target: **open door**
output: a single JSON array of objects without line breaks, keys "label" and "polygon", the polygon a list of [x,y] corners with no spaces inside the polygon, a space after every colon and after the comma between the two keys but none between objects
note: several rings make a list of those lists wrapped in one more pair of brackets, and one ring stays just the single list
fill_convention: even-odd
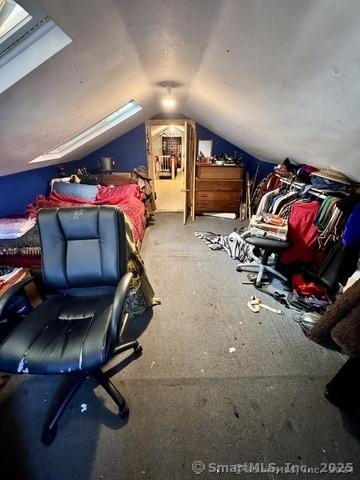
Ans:
[{"label": "open door", "polygon": [[190,214],[192,220],[195,220],[194,199],[195,168],[196,147],[195,128],[194,122],[186,121],[185,124],[186,157],[185,163],[184,176],[184,210],[183,223],[186,224]]}]

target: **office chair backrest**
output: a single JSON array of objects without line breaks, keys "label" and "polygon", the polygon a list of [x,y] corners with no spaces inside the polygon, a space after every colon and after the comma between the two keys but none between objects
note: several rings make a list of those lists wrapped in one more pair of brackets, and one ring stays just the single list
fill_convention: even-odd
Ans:
[{"label": "office chair backrest", "polygon": [[103,206],[85,207],[45,209],[39,211],[38,221],[42,251],[42,257],[43,279],[46,287],[52,290],[62,291],[95,287],[116,287],[120,279],[127,271],[127,255],[125,222],[123,213],[117,207]]}]

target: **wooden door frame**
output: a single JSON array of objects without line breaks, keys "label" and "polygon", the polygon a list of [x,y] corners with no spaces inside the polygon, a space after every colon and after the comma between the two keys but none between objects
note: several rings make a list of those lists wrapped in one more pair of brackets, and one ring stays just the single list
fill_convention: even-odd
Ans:
[{"label": "wooden door frame", "polygon": [[[180,119],[177,118],[173,119],[152,119],[145,121],[146,148],[148,172],[149,172],[152,179],[151,183],[153,191],[155,191],[154,175],[154,171],[152,159],[152,152],[151,129],[152,126],[161,125],[180,125],[185,127],[187,122],[193,127],[194,135],[194,148],[193,171],[192,179],[190,188],[191,190],[191,196],[192,200],[190,210],[190,217],[193,222],[195,219],[195,169],[197,146],[196,123],[194,120],[188,119]],[[189,164],[190,164],[187,153],[187,136],[185,131],[185,160],[186,164],[185,168],[189,168]],[[185,191],[183,195],[187,195]]]}]

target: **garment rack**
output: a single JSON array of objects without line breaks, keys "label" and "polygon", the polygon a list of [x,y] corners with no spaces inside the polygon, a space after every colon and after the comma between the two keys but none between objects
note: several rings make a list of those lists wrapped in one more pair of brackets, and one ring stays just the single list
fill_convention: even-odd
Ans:
[{"label": "garment rack", "polygon": [[[304,186],[306,186],[306,184],[304,184],[286,179],[282,177],[279,175],[277,175],[281,182],[288,185],[296,188],[299,190],[303,190]],[[314,188],[310,188],[306,193],[308,193],[323,200],[327,198],[327,195],[321,193],[315,189]]]}]

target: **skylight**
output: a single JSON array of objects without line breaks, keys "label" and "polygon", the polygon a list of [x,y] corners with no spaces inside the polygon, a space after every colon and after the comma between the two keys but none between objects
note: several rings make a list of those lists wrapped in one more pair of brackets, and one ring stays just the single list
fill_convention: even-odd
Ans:
[{"label": "skylight", "polygon": [[83,130],[69,139],[31,161],[28,163],[35,163],[61,159],[62,158],[90,141],[100,135],[126,120],[143,109],[136,101],[132,100],[111,113],[94,124]]},{"label": "skylight", "polygon": [[25,4],[26,10],[13,0],[0,0],[0,94],[61,50],[72,41],[51,19],[34,4],[28,1]]},{"label": "skylight", "polygon": [[23,8],[19,5],[13,0],[0,0],[0,42],[5,41],[10,35],[14,34],[17,30],[23,26],[32,19],[32,16]]}]

